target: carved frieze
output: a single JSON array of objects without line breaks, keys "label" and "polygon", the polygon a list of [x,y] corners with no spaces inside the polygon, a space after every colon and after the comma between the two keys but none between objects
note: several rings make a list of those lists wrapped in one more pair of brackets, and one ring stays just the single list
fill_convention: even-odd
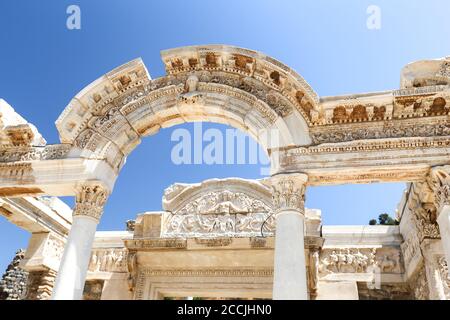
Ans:
[{"label": "carved frieze", "polygon": [[319,271],[322,275],[333,273],[369,273],[378,271],[382,273],[400,273],[403,271],[400,251],[397,249],[391,249],[385,248],[381,249],[371,248],[328,248],[321,251]]},{"label": "carved frieze", "polygon": [[165,190],[164,198],[165,208],[172,210],[164,215],[162,233],[162,237],[248,237],[261,236],[261,231],[265,236],[272,235],[275,227],[270,201],[269,189],[257,183],[251,184],[242,180],[230,180],[229,185],[225,189],[221,186],[225,181],[208,181],[199,186],[185,186],[176,184]]},{"label": "carved frieze", "polygon": [[445,136],[450,135],[450,122],[445,118],[439,117],[425,121],[393,120],[388,122],[371,125],[336,125],[324,127],[315,127],[310,130],[312,139],[314,144],[329,143],[336,143],[356,140],[369,139],[401,138],[410,137],[422,137]]},{"label": "carved frieze", "polygon": [[322,251],[320,259],[320,273],[324,274],[331,273],[363,273],[367,271],[368,267],[374,265],[376,261],[375,257],[376,253],[376,249],[329,249]]},{"label": "carved frieze", "polygon": [[[200,81],[205,81],[204,74],[213,74],[213,78],[207,81],[226,84],[250,92],[270,105],[281,115],[288,115],[294,107],[301,113],[305,115],[306,121],[310,121],[310,114],[317,104],[318,100],[317,96],[308,84],[297,74],[292,70],[278,61],[255,51],[233,47],[213,46],[207,48],[199,47],[189,47],[181,51],[177,49],[165,51],[162,54],[168,75],[175,76],[194,73],[203,75],[199,76]],[[265,87],[260,92],[271,90],[278,91],[286,102],[281,103],[279,99],[269,95],[268,99],[270,103],[266,100],[265,94],[259,94],[254,90],[258,87]]]},{"label": "carved frieze", "polygon": [[128,249],[132,250],[143,249],[184,249],[187,247],[187,243],[186,239],[174,238],[168,238],[166,239],[143,239],[129,240],[125,240],[125,245]]},{"label": "carved frieze", "polygon": [[72,147],[70,144],[61,144],[57,145],[49,145],[42,147],[22,147],[8,148],[0,150],[0,162],[32,161],[35,160],[49,160],[62,159],[66,157]]},{"label": "carved frieze", "polygon": [[231,245],[233,240],[231,239],[233,238],[213,238],[209,239],[205,238],[197,238],[196,237],[195,242],[201,245],[203,245],[207,247],[225,247]]},{"label": "carved frieze", "polygon": [[92,251],[91,258],[89,264],[88,270],[92,272],[127,272],[127,257],[128,251],[124,249],[112,249],[107,248],[103,249],[96,249]]}]

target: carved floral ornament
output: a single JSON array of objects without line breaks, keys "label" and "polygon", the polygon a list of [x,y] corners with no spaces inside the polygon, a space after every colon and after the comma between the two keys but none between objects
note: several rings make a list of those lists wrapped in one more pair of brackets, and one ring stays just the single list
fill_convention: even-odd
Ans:
[{"label": "carved floral ornament", "polygon": [[76,204],[73,213],[74,216],[87,216],[93,218],[98,221],[101,217],[109,192],[105,187],[99,184],[83,184],[78,188],[76,198]]},{"label": "carved floral ornament", "polygon": [[427,182],[423,181],[424,182],[417,182],[413,183],[408,201],[408,207],[412,213],[412,218],[417,230],[417,234],[420,242],[426,238],[436,239],[440,238],[440,232],[439,227],[436,221],[437,216],[436,207],[433,201],[433,192]]},{"label": "carved floral ornament", "polygon": [[272,186],[272,195],[274,208],[276,213],[280,213],[282,211],[293,210],[298,212],[304,214],[305,191],[307,179],[307,175],[303,174],[282,174],[271,177],[270,181]]},{"label": "carved floral ornament", "polygon": [[445,206],[450,206],[450,165],[446,165],[448,166],[444,166],[436,167],[432,168],[430,176],[430,184],[432,187],[434,192],[436,207],[440,210]]}]

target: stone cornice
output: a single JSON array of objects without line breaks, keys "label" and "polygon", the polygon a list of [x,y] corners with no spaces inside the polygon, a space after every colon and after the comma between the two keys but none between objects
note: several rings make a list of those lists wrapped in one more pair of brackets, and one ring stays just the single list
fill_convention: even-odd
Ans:
[{"label": "stone cornice", "polygon": [[309,176],[308,185],[320,185],[346,183],[362,183],[382,181],[418,181],[426,179],[430,167],[448,164],[450,152],[450,137],[420,137],[416,138],[407,138],[353,141],[349,142],[323,144],[316,146],[275,149],[271,150],[272,161],[279,164],[278,172],[304,172]]}]

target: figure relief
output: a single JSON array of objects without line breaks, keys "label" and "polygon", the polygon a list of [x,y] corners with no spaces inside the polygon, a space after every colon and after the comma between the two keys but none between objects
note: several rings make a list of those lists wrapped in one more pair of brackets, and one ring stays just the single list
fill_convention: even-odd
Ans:
[{"label": "figure relief", "polygon": [[126,263],[127,251],[120,249],[99,249],[93,251],[91,257],[89,265],[88,270],[92,272],[126,272]]},{"label": "figure relief", "polygon": [[402,265],[400,251],[394,248],[363,248],[359,249],[349,248],[345,249],[327,249],[322,251],[320,269],[321,273],[325,274],[332,273],[365,273],[370,271],[370,267],[380,268],[378,269],[384,273],[402,273]]}]

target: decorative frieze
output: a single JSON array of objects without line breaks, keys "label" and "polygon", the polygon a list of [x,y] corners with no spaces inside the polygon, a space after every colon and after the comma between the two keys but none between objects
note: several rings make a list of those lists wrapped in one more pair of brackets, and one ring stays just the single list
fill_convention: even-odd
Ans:
[{"label": "decorative frieze", "polygon": [[381,249],[373,248],[347,248],[343,249],[339,248],[328,248],[321,251],[320,260],[320,265],[319,272],[324,275],[331,273],[372,273],[377,271],[381,273],[402,273],[403,271],[400,251],[396,249],[389,249],[385,248]]},{"label": "decorative frieze", "polygon": [[371,125],[338,125],[319,127],[315,127],[310,130],[311,138],[314,144],[331,143],[337,143],[356,140],[377,139],[395,138],[418,137],[450,136],[450,124],[446,117],[438,117],[425,121],[393,120],[388,122]]},{"label": "decorative frieze", "polygon": [[232,238],[214,238],[210,239],[200,238],[196,238],[195,241],[198,244],[203,245],[207,247],[224,247],[228,246],[232,244],[233,240]]},{"label": "decorative frieze", "polygon": [[184,249],[187,247],[187,243],[186,239],[178,239],[168,238],[166,239],[143,239],[129,240],[125,240],[125,245],[128,249],[132,250],[143,249]]},{"label": "decorative frieze", "polygon": [[128,251],[124,249],[97,249],[93,250],[89,264],[88,270],[92,272],[127,272],[127,255]]},{"label": "decorative frieze", "polygon": [[185,277],[273,277],[273,268],[266,268],[262,269],[258,268],[247,268],[225,269],[210,268],[200,269],[162,269],[144,268],[140,270],[140,273],[146,276],[162,276]]},{"label": "decorative frieze", "polygon": [[49,145],[42,147],[20,147],[8,148],[0,150],[0,162],[12,162],[25,161],[48,160],[62,159],[67,156],[73,145],[67,144],[57,144],[55,145]]}]

